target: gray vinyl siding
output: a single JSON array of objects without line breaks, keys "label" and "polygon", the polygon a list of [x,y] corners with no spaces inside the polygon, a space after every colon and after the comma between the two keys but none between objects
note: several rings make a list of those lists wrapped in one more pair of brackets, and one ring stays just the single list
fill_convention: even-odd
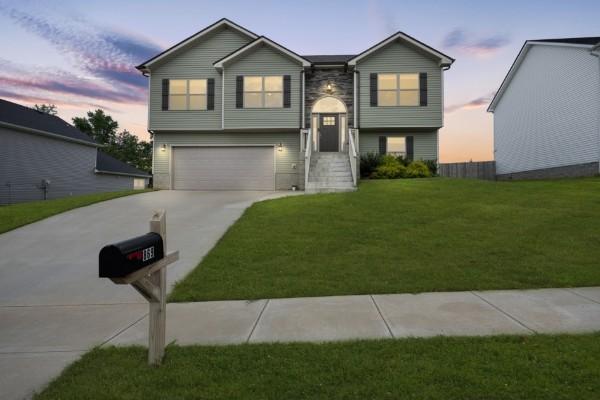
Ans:
[{"label": "gray vinyl siding", "polygon": [[[302,183],[304,171],[300,156],[300,142],[299,133],[275,133],[245,132],[227,133],[223,132],[205,133],[192,132],[164,133],[157,132],[154,136],[155,145],[154,156],[154,188],[170,189],[171,147],[179,145],[220,146],[237,145],[241,146],[248,145],[275,145],[275,167],[276,189],[288,189],[293,185],[298,185]],[[276,148],[279,143],[283,143],[283,149],[280,153]],[[167,150],[161,150],[162,144],[167,144]],[[297,168],[292,168],[295,163]],[[301,173],[302,179],[298,179]]]},{"label": "gray vinyl siding", "polygon": [[[221,75],[214,67],[213,63],[248,43],[250,39],[237,31],[227,28],[223,28],[200,40],[166,59],[166,61],[152,68],[150,81],[149,120],[149,129],[156,130],[166,129],[171,130],[212,130],[221,128],[222,80]],[[215,110],[191,111],[165,111],[161,110],[162,98],[162,79],[204,79],[215,78]]]},{"label": "gray vinyl siding", "polygon": [[40,186],[42,179],[50,180],[48,199],[105,191],[113,191],[133,188],[133,177],[120,177],[100,176],[94,172],[96,159],[96,147],[89,146],[4,128],[0,128],[0,204],[4,204],[38,200],[43,200],[43,192]]},{"label": "gray vinyl siding", "polygon": [[359,139],[360,153],[365,154],[370,152],[379,153],[379,136],[414,136],[414,159],[431,160],[437,159],[438,135],[436,130],[431,132],[403,133],[394,134],[396,133],[359,133]]},{"label": "gray vinyl siding", "polygon": [[[267,46],[262,46],[248,54],[234,60],[225,66],[224,70],[225,76],[225,129],[284,128],[300,128],[300,74],[303,67],[296,61]],[[244,108],[240,109],[236,108],[236,79],[237,75],[248,76],[291,75],[291,108]]]},{"label": "gray vinyl siding", "polygon": [[560,46],[534,45],[528,52],[494,110],[494,142],[497,173],[504,174],[595,162],[600,159],[600,73],[598,58],[590,55],[590,49]]},{"label": "gray vinyl siding", "polygon": [[[359,91],[360,97],[359,124],[360,128],[395,127],[439,127],[443,126],[442,115],[442,90],[441,77],[442,71],[437,61],[400,42],[394,42],[359,62],[357,66],[359,73]],[[428,79],[428,106],[371,107],[370,102],[370,73],[419,73],[426,72]]]},{"label": "gray vinyl siding", "polygon": [[[107,174],[95,174],[96,184],[96,191],[101,192],[110,191],[129,190],[133,189],[133,177],[117,175]],[[146,178],[146,185],[148,180]]]}]

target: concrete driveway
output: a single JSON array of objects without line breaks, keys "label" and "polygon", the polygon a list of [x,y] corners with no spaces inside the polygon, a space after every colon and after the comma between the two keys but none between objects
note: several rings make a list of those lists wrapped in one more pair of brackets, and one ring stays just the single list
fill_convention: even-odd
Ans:
[{"label": "concrete driveway", "polygon": [[0,389],[2,399],[17,399],[30,396],[34,390],[38,390],[66,366],[92,347],[106,342],[144,317],[147,312],[147,306],[139,294],[129,286],[112,284],[108,279],[98,279],[98,253],[103,245],[147,232],[152,210],[162,208],[167,209],[167,244],[169,250],[180,250],[180,260],[168,268],[169,285],[184,277],[214,245],[230,225],[255,201],[288,195],[288,192],[215,192],[159,191],[120,198],[73,210],[0,235]]}]

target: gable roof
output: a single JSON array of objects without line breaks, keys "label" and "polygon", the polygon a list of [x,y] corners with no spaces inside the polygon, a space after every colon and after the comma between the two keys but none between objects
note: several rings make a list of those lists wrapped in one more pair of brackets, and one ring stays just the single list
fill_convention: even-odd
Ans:
[{"label": "gable roof", "polygon": [[95,172],[100,173],[120,175],[139,177],[145,178],[149,178],[151,176],[149,174],[134,167],[111,156],[99,150],[97,152],[96,165]]},{"label": "gable roof", "polygon": [[302,57],[306,59],[315,65],[338,64],[342,65],[346,64],[348,60],[352,59],[356,55],[303,55]]},{"label": "gable roof", "polygon": [[570,44],[595,45],[600,43],[600,35],[595,37],[588,37],[566,38],[549,39],[545,39],[531,40],[534,42],[561,43]]},{"label": "gable roof", "polygon": [[149,68],[151,65],[168,56],[179,49],[203,37],[213,31],[221,27],[226,26],[236,30],[252,39],[258,38],[258,35],[231,21],[226,18],[223,18],[176,44],[148,60],[135,67],[142,72],[149,72]]},{"label": "gable roof", "polygon": [[260,36],[255,40],[243,46],[213,63],[214,67],[218,69],[223,68],[224,64],[250,51],[257,46],[261,44],[267,45],[295,60],[302,64],[303,67],[311,67],[311,62],[305,58],[277,43],[264,36]]},{"label": "gable roof", "polygon": [[60,118],[56,116],[50,115],[15,103],[0,99],[0,125],[9,127],[22,129],[36,133],[43,134],[65,140],[93,146],[101,146],[84,133]]},{"label": "gable roof", "polygon": [[593,51],[594,47],[600,45],[600,37],[583,37],[579,38],[546,39],[532,40],[526,40],[503,80],[498,90],[495,94],[486,111],[493,113],[497,105],[513,78],[521,64],[525,58],[530,48],[535,45],[553,45],[588,48]]},{"label": "gable roof", "polygon": [[441,52],[400,31],[399,31],[378,43],[347,61],[348,65],[353,66],[359,61],[364,58],[367,57],[378,50],[400,39],[418,48],[435,57],[440,59],[440,65],[449,67],[455,60]]}]

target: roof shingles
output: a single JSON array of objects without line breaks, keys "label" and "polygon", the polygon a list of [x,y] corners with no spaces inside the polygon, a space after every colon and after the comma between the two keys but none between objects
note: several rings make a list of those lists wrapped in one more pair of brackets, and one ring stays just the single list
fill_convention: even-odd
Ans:
[{"label": "roof shingles", "polygon": [[14,125],[45,132],[56,135],[62,136],[68,139],[72,139],[88,143],[92,145],[97,144],[95,141],[85,134],[59,117],[43,113],[27,107],[1,99],[0,100],[0,121]]}]

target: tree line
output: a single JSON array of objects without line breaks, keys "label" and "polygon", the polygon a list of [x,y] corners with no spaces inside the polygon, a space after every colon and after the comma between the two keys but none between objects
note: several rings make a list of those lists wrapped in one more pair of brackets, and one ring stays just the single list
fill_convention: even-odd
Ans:
[{"label": "tree line", "polygon": [[[86,116],[72,118],[73,125],[78,129],[89,136],[98,143],[103,145],[102,151],[134,167],[147,172],[151,172],[152,164],[152,141],[145,141],[140,139],[125,129],[119,131],[119,123],[101,109],[87,112]],[[51,104],[34,105],[34,107],[37,111],[52,115],[57,115],[57,109],[55,105]]]}]

